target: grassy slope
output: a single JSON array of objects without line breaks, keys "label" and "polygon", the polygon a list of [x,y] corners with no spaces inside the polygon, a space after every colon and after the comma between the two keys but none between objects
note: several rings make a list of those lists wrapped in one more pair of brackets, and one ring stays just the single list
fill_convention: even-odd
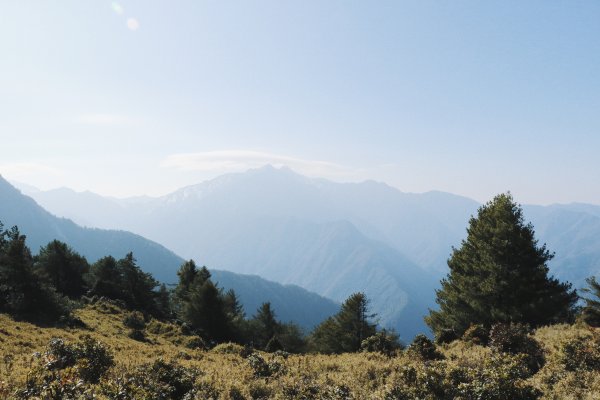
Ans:
[{"label": "grassy slope", "polygon": [[[407,366],[422,367],[423,363],[404,354],[390,359],[377,354],[348,354],[335,356],[315,355],[291,356],[287,359],[277,358],[284,366],[285,372],[277,378],[255,378],[248,362],[236,354],[222,354],[213,350],[188,349],[185,345],[190,337],[183,335],[175,325],[150,322],[154,329],[146,329],[148,342],[140,342],[130,339],[123,324],[124,312],[114,306],[101,303],[78,310],[76,314],[85,324],[87,328],[65,329],[39,327],[25,322],[18,322],[7,316],[0,314],[0,400],[16,387],[21,386],[34,360],[33,353],[42,352],[51,338],[60,337],[73,342],[86,333],[105,343],[112,349],[117,364],[110,373],[115,374],[161,357],[167,360],[175,360],[182,365],[195,367],[202,371],[198,380],[209,383],[224,394],[220,397],[227,399],[232,386],[239,389],[249,398],[256,388],[267,390],[273,398],[283,398],[284,388],[314,386],[324,391],[346,386],[354,399],[381,399],[397,376],[401,375]],[[591,335],[590,328],[561,325],[539,329],[534,337],[541,342],[547,351],[548,365],[528,381],[545,392],[544,399],[598,399],[600,394],[600,372],[567,372],[563,370],[558,371],[552,360],[556,357],[560,343],[570,337]],[[487,348],[458,341],[441,348],[449,365],[480,365],[491,357],[491,351]],[[561,377],[551,388],[546,382],[551,375]],[[275,359],[273,355],[263,354],[265,360]]]}]

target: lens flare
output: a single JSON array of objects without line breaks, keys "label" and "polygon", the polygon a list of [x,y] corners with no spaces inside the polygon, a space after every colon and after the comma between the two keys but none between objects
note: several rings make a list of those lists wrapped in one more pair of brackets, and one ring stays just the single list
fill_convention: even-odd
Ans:
[{"label": "lens flare", "polygon": [[127,22],[127,26],[130,30],[135,31],[139,29],[140,25],[137,19],[133,18],[128,18]]},{"label": "lens flare", "polygon": [[119,15],[122,15],[124,11],[123,7],[117,2],[112,2],[112,5],[111,5],[114,12]]}]

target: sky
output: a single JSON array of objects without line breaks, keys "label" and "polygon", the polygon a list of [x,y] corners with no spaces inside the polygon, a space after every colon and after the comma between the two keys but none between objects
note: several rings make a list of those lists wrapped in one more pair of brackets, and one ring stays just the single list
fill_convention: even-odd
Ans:
[{"label": "sky", "polygon": [[113,196],[158,195],[223,174],[271,164],[288,166],[302,174],[340,181],[378,180],[406,192],[447,191],[483,201],[510,189],[518,202],[541,204],[579,202],[600,204],[600,1],[364,1],[342,0],[263,1],[141,0],[103,1],[62,0],[58,1],[4,1],[0,13],[0,175],[45,189],[64,186]]}]

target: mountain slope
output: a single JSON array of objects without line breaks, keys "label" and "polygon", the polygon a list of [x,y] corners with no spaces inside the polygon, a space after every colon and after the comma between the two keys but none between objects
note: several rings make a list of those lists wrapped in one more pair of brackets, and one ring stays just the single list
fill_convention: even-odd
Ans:
[{"label": "mountain slope", "polygon": [[[0,220],[8,227],[15,225],[27,236],[27,242],[33,253],[53,239],[57,239],[67,243],[91,262],[109,254],[119,258],[132,251],[139,264],[145,271],[150,272],[162,282],[173,283],[177,281],[176,271],[183,262],[182,258],[160,245],[135,234],[123,231],[83,228],[64,218],[58,218],[43,209],[32,199],[22,194],[0,176]],[[295,321],[307,330],[338,311],[339,305],[333,301],[296,286],[286,286],[254,276],[239,275],[228,272],[210,269],[214,278],[224,290],[235,289],[248,315],[252,315],[262,302],[270,301],[281,320],[288,321]]]},{"label": "mountain slope", "polygon": [[0,176],[0,220],[7,226],[18,225],[19,229],[26,235],[28,244],[34,253],[53,239],[57,239],[67,243],[91,262],[95,261],[101,257],[111,255],[120,258],[131,251],[146,271],[150,272],[158,279],[162,281],[171,281],[175,278],[177,270],[183,260],[174,253],[157,243],[148,240],[138,235],[123,231],[82,228],[68,219],[58,218],[43,209],[32,199],[23,195]]}]

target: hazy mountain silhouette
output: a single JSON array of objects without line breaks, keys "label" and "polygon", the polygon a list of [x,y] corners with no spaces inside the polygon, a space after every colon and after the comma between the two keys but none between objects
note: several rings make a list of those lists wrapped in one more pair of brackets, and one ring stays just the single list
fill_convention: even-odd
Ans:
[{"label": "hazy mountain silhouette", "polygon": [[[183,259],[164,247],[141,236],[124,231],[84,228],[67,219],[54,216],[42,208],[32,199],[24,195],[0,176],[0,219],[6,227],[17,225],[23,234],[27,235],[27,243],[34,254],[43,246],[52,240],[57,239],[67,243],[91,262],[109,254],[119,259],[132,250],[139,264],[145,271],[150,272],[162,282],[173,283],[177,281],[176,271],[183,262]],[[340,304],[294,285],[284,285],[254,276],[242,275],[211,269],[214,279],[226,290],[233,288],[239,296],[240,300],[249,316],[253,314],[262,302],[270,301],[279,318],[284,321],[295,321],[306,329],[310,329],[324,319],[338,311]],[[82,195],[84,199],[96,199],[92,206],[97,207],[102,197],[90,193]],[[100,215],[107,208],[98,210]],[[60,192],[70,192],[61,188]]]},{"label": "hazy mountain silhouette", "polygon": [[[288,169],[268,166],[243,173],[229,174],[199,184],[186,187],[163,197],[119,200],[96,196],[96,208],[103,208],[102,213],[95,213],[87,195],[69,191],[31,193],[44,205],[57,210],[60,203],[64,214],[85,221],[90,225],[126,229],[141,234],[169,247],[181,255],[236,272],[255,274],[284,283],[293,283],[340,301],[352,291],[363,290],[373,299],[373,309],[381,315],[382,322],[395,326],[405,333],[403,326],[418,320],[434,299],[434,289],[447,269],[446,262],[453,246],[458,246],[465,236],[469,217],[476,213],[479,203],[471,199],[442,192],[404,193],[385,184],[371,181],[359,183],[336,183],[321,179],[309,179]],[[583,204],[544,206],[525,206],[525,219],[534,223],[540,243],[547,242],[549,249],[557,253],[550,265],[552,273],[581,287],[585,278],[600,271],[600,207]],[[421,314],[413,319],[409,313]],[[420,330],[423,324],[415,323]]]}]

